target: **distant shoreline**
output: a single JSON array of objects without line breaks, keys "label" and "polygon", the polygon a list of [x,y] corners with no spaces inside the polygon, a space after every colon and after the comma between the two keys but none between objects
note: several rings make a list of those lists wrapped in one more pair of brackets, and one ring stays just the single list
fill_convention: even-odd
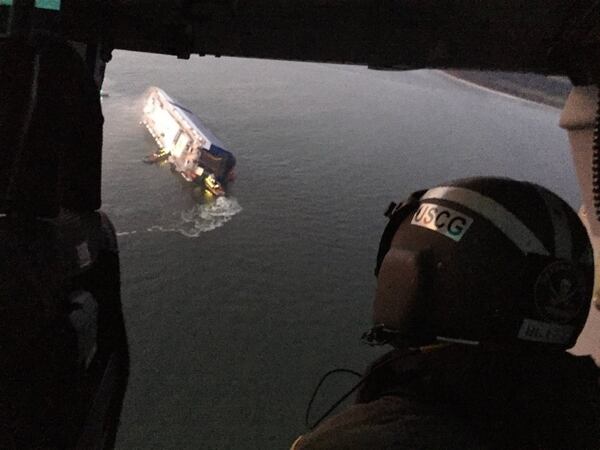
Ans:
[{"label": "distant shoreline", "polygon": [[558,108],[562,108],[570,91],[572,86],[567,77],[547,77],[542,75],[513,73],[458,70],[450,69],[444,71],[449,75],[493,90]]}]

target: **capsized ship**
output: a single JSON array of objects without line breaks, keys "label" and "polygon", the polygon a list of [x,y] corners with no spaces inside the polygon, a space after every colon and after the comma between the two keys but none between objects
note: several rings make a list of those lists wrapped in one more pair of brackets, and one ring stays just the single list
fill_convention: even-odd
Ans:
[{"label": "capsized ship", "polygon": [[225,195],[227,187],[234,178],[235,158],[224,146],[221,142],[200,120],[197,116],[157,87],[153,87],[149,89],[146,102],[144,106],[142,122],[148,130],[158,145],[159,150],[143,160],[148,163],[153,163],[167,160],[174,171],[179,173],[184,180],[201,186],[216,195]]}]

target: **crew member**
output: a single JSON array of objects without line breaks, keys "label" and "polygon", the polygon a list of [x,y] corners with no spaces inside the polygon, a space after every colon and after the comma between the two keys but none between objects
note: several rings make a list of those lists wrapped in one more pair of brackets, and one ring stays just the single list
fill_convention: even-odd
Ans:
[{"label": "crew member", "polygon": [[88,66],[71,44],[47,33],[32,32],[30,37],[18,35],[0,39],[0,151],[0,329],[0,449],[71,449],[112,448],[115,442],[128,376],[129,361],[127,339],[121,303],[119,258],[115,228],[100,210],[102,116],[98,90]]},{"label": "crew member", "polygon": [[593,282],[592,250],[585,228],[571,208],[559,197],[538,185],[504,178],[471,178],[452,182],[415,194],[388,213],[390,221],[382,237],[376,265],[377,287],[374,303],[374,326],[364,337],[371,344],[391,344],[395,349],[374,362],[363,377],[355,404],[296,440],[292,449],[600,449],[600,370],[589,357],[575,357],[565,351],[574,345],[585,324],[589,312]]}]

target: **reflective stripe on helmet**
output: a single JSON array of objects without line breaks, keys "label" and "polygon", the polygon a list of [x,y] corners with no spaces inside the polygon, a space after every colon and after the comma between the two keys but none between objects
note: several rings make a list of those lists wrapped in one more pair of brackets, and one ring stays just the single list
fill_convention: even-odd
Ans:
[{"label": "reflective stripe on helmet", "polygon": [[556,258],[562,258],[568,260],[572,260],[573,245],[571,233],[565,209],[563,204],[557,197],[541,187],[536,186],[536,189],[544,201],[550,216],[553,228],[554,244],[554,253]]},{"label": "reflective stripe on helmet", "polygon": [[421,199],[421,201],[432,199],[449,201],[465,207],[475,212],[490,221],[518,247],[524,254],[533,253],[546,256],[550,254],[544,245],[528,227],[516,216],[494,200],[469,189],[458,187],[441,186],[428,190]]}]

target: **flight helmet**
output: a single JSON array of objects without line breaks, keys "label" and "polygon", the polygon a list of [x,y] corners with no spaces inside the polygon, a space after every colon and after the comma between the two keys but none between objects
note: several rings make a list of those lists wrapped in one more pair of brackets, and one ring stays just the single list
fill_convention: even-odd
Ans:
[{"label": "flight helmet", "polygon": [[593,264],[592,249],[586,230],[575,212],[557,195],[536,184],[504,178],[480,177],[452,181],[428,190],[416,192],[400,205],[391,204],[387,214],[390,220],[381,238],[375,271],[378,281],[374,307],[374,327],[366,336],[367,341],[378,343],[388,342],[398,346],[420,346],[442,341],[495,346],[533,347],[539,349],[565,349],[573,346],[586,321],[591,302],[593,283]]}]

